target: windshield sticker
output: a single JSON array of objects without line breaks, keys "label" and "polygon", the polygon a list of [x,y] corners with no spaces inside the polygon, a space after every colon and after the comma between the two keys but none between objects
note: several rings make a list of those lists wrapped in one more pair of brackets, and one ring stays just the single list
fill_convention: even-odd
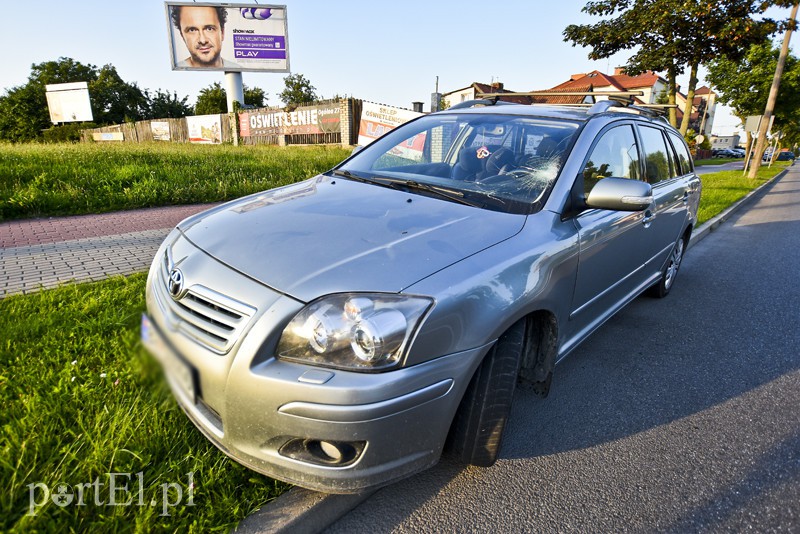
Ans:
[{"label": "windshield sticker", "polygon": [[488,158],[491,154],[487,146],[481,146],[477,151],[476,155],[478,159],[483,159]]}]

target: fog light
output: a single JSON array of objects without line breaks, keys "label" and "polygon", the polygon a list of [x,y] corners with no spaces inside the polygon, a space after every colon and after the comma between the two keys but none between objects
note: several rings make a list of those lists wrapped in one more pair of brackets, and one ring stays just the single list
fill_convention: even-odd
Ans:
[{"label": "fog light", "polygon": [[336,462],[340,462],[343,456],[342,452],[335,444],[325,441],[321,441],[319,444],[322,451],[327,456],[332,460]]},{"label": "fog light", "polygon": [[357,460],[365,449],[366,442],[346,442],[296,438],[290,440],[280,448],[279,453],[284,456],[316,465],[339,466],[343,467],[351,464]]}]

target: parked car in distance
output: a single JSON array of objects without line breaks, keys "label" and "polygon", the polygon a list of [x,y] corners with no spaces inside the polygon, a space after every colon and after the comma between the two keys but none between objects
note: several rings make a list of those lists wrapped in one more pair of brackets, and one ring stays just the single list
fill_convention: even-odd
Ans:
[{"label": "parked car in distance", "polygon": [[716,149],[712,150],[712,157],[717,158],[734,158],[743,157],[743,153],[741,156],[737,150],[731,149]]},{"label": "parked car in distance", "polygon": [[257,472],[315,490],[343,494],[387,484],[436,464],[445,448],[467,465],[490,466],[496,461],[518,378],[546,397],[556,364],[626,304],[644,292],[663,298],[673,288],[697,215],[702,186],[683,136],[653,112],[608,100],[588,108],[516,105],[482,99],[415,119],[385,134],[328,172],[302,182],[242,198],[184,220],[169,234],[152,262],[146,286],[147,313],[142,317],[142,342],[161,363],[176,399],[201,432],[227,455]]},{"label": "parked car in distance", "polygon": [[[775,161],[794,161],[795,157],[794,153],[790,150],[781,150],[775,158]],[[766,153],[765,151],[763,161],[770,161],[772,158],[772,152]]]}]

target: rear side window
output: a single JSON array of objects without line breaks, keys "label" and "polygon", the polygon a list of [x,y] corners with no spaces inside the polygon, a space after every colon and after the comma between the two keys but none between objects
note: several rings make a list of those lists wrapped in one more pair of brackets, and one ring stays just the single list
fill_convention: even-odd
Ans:
[{"label": "rear side window", "polygon": [[669,132],[669,138],[677,154],[677,156],[681,169],[679,174],[684,175],[689,173],[693,170],[691,156],[685,144],[679,135]]},{"label": "rear side window", "polygon": [[627,125],[612,128],[604,133],[593,149],[583,170],[584,192],[586,196],[598,181],[607,177],[612,177],[635,179],[640,179],[639,164],[640,157],[632,127]]},{"label": "rear side window", "polygon": [[661,129],[645,126],[640,126],[639,131],[642,138],[643,149],[645,154],[646,181],[652,184],[675,177],[676,175],[670,164],[670,156],[671,150],[667,147],[666,140]]}]

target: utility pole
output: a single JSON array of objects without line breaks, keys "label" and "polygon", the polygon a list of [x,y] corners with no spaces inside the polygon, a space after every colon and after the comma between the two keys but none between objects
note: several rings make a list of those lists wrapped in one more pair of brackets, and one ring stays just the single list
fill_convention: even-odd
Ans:
[{"label": "utility pole", "polygon": [[[767,131],[771,121],[783,71],[788,53],[790,39],[792,31],[790,27],[786,32],[777,65],[764,114],[760,126],[754,155],[755,159],[752,163],[748,177],[755,179],[761,164],[761,158],[764,151]],[[800,1],[793,6],[789,20],[795,21],[800,3]]]}]

